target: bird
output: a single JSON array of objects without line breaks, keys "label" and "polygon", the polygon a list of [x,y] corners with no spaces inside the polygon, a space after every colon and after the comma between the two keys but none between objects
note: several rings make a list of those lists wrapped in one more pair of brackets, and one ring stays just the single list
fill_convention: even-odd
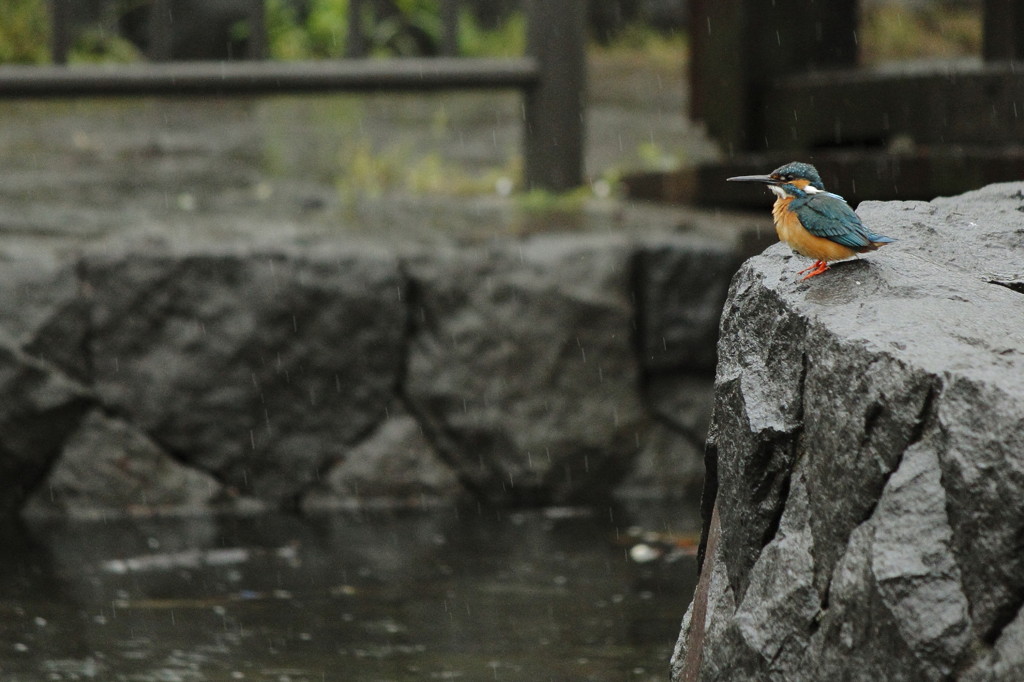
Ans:
[{"label": "bird", "polygon": [[857,254],[875,250],[896,240],[872,231],[864,225],[859,217],[840,195],[826,191],[817,169],[809,163],[791,162],[776,169],[767,175],[751,175],[731,177],[726,181],[764,183],[777,197],[771,211],[778,238],[800,254],[815,260],[812,265],[798,272],[805,275],[802,281],[821,274],[829,269],[829,262],[847,259]]}]

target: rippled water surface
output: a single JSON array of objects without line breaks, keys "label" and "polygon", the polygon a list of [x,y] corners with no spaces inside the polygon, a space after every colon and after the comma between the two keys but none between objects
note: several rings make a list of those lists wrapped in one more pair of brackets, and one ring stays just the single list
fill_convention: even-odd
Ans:
[{"label": "rippled water surface", "polygon": [[[663,680],[680,619],[693,588],[694,558],[670,551],[675,560],[648,560],[697,529],[685,511],[665,510],[639,514],[603,509],[538,512],[454,511],[410,514],[338,515],[309,519],[282,515],[257,517],[64,524],[4,532],[7,555],[0,570],[0,677],[7,682],[46,680],[278,680]],[[630,552],[642,530],[658,533],[650,548]]]}]

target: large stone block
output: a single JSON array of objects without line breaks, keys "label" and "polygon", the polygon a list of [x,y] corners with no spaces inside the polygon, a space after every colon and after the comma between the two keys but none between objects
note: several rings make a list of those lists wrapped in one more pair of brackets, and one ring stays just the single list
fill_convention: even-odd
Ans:
[{"label": "large stone block", "polygon": [[312,489],[303,500],[303,509],[309,511],[386,506],[419,507],[458,502],[465,492],[454,470],[438,456],[417,420],[398,405],[390,407],[387,416],[372,433],[344,453],[341,459],[323,474],[319,485]]},{"label": "large stone block", "polygon": [[19,507],[47,473],[66,439],[94,403],[93,396],[87,388],[69,378],[51,365],[23,353],[4,335],[0,333],[0,516],[8,515]]},{"label": "large stone block", "polygon": [[[1013,649],[1020,641],[1019,613],[1024,602],[1024,561],[1019,542],[1024,530],[1018,502],[1024,494],[1024,259],[1020,210],[1024,209],[1024,185],[1009,184],[932,202],[866,203],[858,209],[866,224],[901,241],[865,259],[835,266],[826,274],[802,283],[795,275],[802,262],[780,244],[749,261],[733,280],[723,319],[710,450],[712,471],[706,491],[722,518],[702,570],[728,579],[704,580],[694,603],[720,605],[698,628],[688,616],[673,663],[673,680],[787,679],[942,680],[968,670],[968,679],[1013,680],[1022,666]],[[800,598],[784,606],[777,603],[782,587]],[[794,534],[792,519],[805,519]]]},{"label": "large stone block", "polygon": [[28,517],[109,518],[127,513],[137,515],[210,513],[211,503],[221,490],[221,484],[210,475],[183,465],[164,452],[146,436],[124,422],[106,416],[94,409],[83,420],[79,427],[66,441],[59,457],[23,508],[23,514]]},{"label": "large stone block", "polygon": [[397,386],[404,363],[406,312],[402,299],[403,282],[395,258],[368,249],[336,250],[322,248],[313,253],[259,253],[210,249],[194,254],[149,254],[136,252],[93,256],[84,262],[83,278],[90,295],[91,329],[88,341],[95,389],[106,407],[147,433],[161,447],[192,466],[210,472],[241,493],[281,504],[294,501],[343,450],[361,438],[381,420]]},{"label": "large stone block", "polygon": [[412,261],[408,266],[413,288],[413,333],[406,386],[409,403],[442,456],[458,471],[460,479],[479,497],[494,502],[575,502],[607,493],[629,469],[640,446],[640,436],[648,421],[639,394],[639,362],[634,348],[633,309],[631,303],[628,240],[607,236],[561,235],[449,252]]}]

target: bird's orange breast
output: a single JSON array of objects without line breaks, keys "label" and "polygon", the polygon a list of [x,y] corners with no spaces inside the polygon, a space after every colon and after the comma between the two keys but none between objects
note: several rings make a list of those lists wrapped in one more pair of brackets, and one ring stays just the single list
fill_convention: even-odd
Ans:
[{"label": "bird's orange breast", "polygon": [[799,253],[807,257],[828,262],[849,258],[856,253],[853,249],[825,238],[812,234],[802,225],[797,214],[788,208],[793,197],[776,198],[772,213],[777,234],[780,240],[784,242]]}]

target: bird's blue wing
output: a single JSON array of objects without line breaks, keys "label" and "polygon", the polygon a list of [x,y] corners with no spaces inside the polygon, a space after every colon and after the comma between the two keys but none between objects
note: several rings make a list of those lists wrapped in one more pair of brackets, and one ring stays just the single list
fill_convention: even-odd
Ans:
[{"label": "bird's blue wing", "polygon": [[862,249],[870,246],[872,234],[863,224],[852,208],[836,195],[829,193],[816,193],[794,199],[790,208],[796,212],[799,219],[808,232],[854,249]]}]

